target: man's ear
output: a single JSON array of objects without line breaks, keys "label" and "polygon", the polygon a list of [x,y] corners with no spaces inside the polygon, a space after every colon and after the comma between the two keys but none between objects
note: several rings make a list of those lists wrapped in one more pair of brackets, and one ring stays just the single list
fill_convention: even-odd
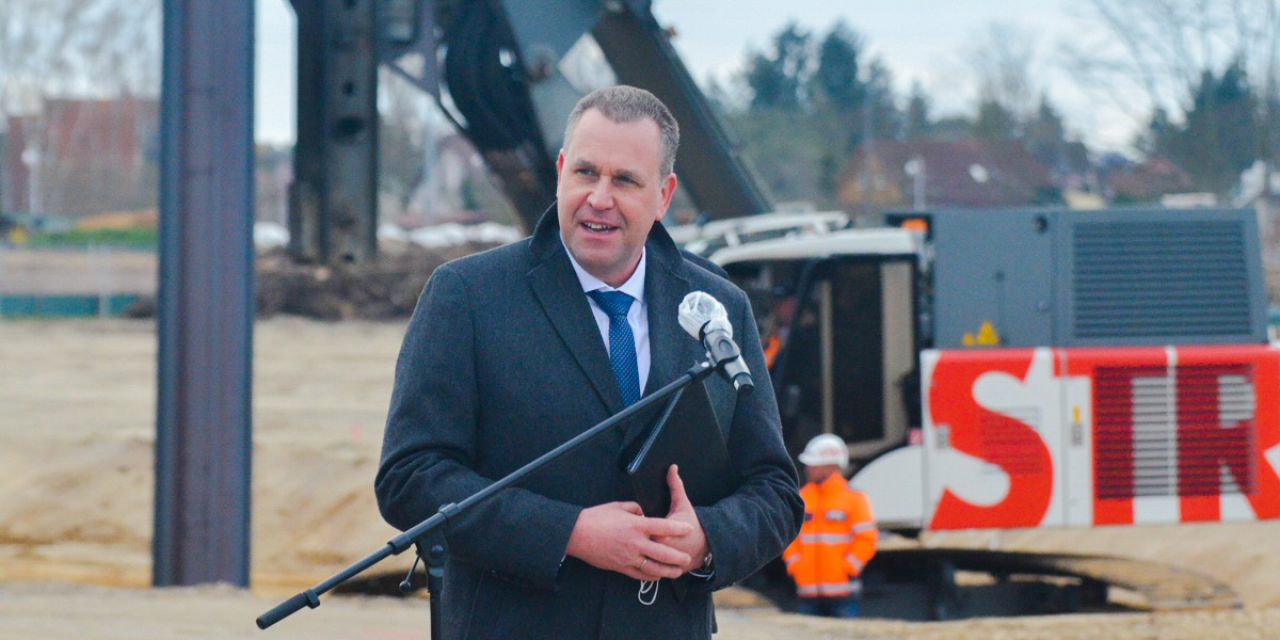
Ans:
[{"label": "man's ear", "polygon": [[662,202],[660,211],[656,218],[658,220],[662,220],[665,216],[669,208],[678,185],[678,180],[676,174],[672,171],[663,182],[661,189]]}]

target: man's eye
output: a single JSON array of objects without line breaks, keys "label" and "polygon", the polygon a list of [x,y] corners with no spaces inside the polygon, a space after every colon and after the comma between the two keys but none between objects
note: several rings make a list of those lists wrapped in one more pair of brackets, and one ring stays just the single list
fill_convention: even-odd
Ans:
[{"label": "man's eye", "polygon": [[585,168],[577,169],[576,174],[588,177],[592,177],[596,174],[593,170]]}]

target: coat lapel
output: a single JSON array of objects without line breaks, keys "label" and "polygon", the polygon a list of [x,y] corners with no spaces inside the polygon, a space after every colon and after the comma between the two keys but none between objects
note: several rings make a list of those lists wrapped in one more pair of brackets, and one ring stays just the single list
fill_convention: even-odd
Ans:
[{"label": "coat lapel", "polygon": [[551,209],[545,214],[534,232],[531,247],[534,253],[535,265],[526,275],[537,300],[559,336],[589,380],[597,395],[612,414],[622,410],[622,398],[613,374],[606,349],[586,298],[558,235],[559,231],[553,204]]},{"label": "coat lapel", "polygon": [[[535,266],[528,272],[529,282],[536,298],[558,334],[590,381],[596,393],[612,414],[623,410],[621,394],[616,383],[606,348],[559,235],[554,203],[540,220],[531,240]],[[700,345],[686,334],[678,324],[677,307],[690,288],[683,271],[683,257],[664,229],[656,224],[645,249],[648,253],[645,295],[648,312],[650,351],[650,371],[645,387],[646,394],[672,381],[693,365],[702,354]],[[648,421],[633,420],[624,428],[623,449],[647,431]]]},{"label": "coat lapel", "polygon": [[[689,337],[678,324],[677,307],[688,291],[689,285],[682,272],[682,256],[656,239],[646,246],[649,253],[645,291],[648,315],[650,350],[650,370],[644,393],[648,394],[677,378],[693,365],[697,355],[696,342]],[[623,445],[624,449],[648,429],[648,421],[634,421],[626,427]]]}]

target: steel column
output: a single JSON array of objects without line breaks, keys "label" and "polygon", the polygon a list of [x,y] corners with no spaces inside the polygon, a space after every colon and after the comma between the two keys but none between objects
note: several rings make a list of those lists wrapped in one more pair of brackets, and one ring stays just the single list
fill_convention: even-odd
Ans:
[{"label": "steel column", "polygon": [[376,255],[378,122],[377,101],[377,5],[374,0],[293,0],[298,25],[297,88],[297,139],[294,152],[295,181],[291,186],[289,207],[290,253],[297,261],[326,263],[356,263],[373,259]]},{"label": "steel column", "polygon": [[251,440],[250,386],[253,309],[253,114],[254,0],[164,0],[161,148],[158,390],[153,583],[158,586],[194,584],[221,581],[243,586],[249,585]]}]

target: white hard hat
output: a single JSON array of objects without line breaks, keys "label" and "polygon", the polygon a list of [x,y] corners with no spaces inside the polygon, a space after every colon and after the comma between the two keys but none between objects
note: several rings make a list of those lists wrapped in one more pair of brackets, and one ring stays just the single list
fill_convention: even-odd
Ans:
[{"label": "white hard hat", "polygon": [[812,466],[838,465],[842,469],[847,467],[849,460],[849,453],[847,445],[840,437],[833,434],[823,434],[815,437],[807,444],[804,450],[799,456],[799,461],[805,465]]}]

